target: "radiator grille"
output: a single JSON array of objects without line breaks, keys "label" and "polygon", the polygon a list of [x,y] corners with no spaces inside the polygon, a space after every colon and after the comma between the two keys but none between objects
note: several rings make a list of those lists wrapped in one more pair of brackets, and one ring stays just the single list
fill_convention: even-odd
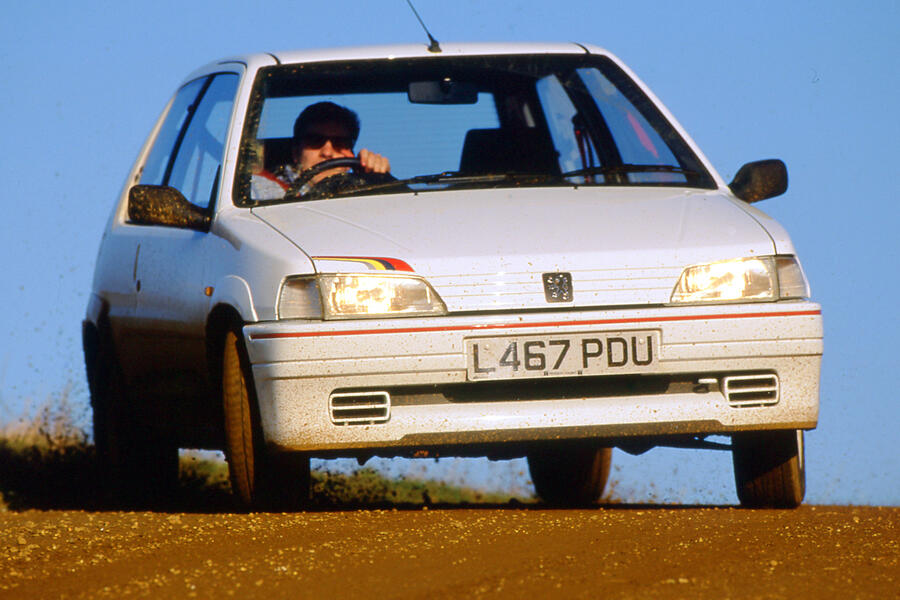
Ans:
[{"label": "radiator grille", "polygon": [[332,394],[329,400],[330,415],[333,423],[337,425],[361,425],[385,422],[390,419],[390,395],[386,392],[378,391],[376,392],[364,392],[336,393]]},{"label": "radiator grille", "polygon": [[731,406],[743,407],[772,405],[777,403],[779,399],[779,387],[777,375],[772,374],[728,376],[722,379],[723,392]]}]

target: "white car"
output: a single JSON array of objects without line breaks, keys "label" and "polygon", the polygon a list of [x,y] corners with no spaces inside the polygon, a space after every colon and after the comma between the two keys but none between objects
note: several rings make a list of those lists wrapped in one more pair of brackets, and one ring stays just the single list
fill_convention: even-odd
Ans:
[{"label": "white car", "polygon": [[[577,44],[444,44],[438,53],[418,45],[282,52],[235,57],[209,64],[188,75],[162,114],[135,162],[103,235],[83,331],[98,453],[110,477],[144,492],[164,490],[176,477],[178,447],[224,449],[235,494],[249,507],[301,500],[308,493],[309,457],[438,456],[527,457],[536,491],[548,503],[592,503],[604,492],[613,446],[636,454],[662,445],[731,450],[739,499],[745,506],[798,506],[804,497],[803,431],[817,426],[823,322],[786,230],[750,203],[783,193],[787,186],[786,168],[778,159],[749,163],[727,184],[655,96],[619,60],[601,48]],[[295,127],[301,111],[323,101],[351,109],[362,124],[357,136]],[[301,152],[326,147],[343,155],[300,172]],[[390,160],[390,173],[374,172],[358,159],[362,147]]]}]

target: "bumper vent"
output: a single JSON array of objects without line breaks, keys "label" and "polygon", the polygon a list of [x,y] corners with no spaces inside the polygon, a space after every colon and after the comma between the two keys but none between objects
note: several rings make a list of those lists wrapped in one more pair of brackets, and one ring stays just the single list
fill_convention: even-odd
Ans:
[{"label": "bumper vent", "polygon": [[779,397],[779,387],[777,375],[773,374],[761,374],[756,375],[727,376],[722,381],[722,390],[727,400],[731,406],[740,407],[761,406],[777,404]]},{"label": "bumper vent", "polygon": [[333,393],[329,400],[330,415],[333,423],[337,425],[362,425],[386,422],[390,417],[390,395],[386,392],[359,392],[355,393]]}]

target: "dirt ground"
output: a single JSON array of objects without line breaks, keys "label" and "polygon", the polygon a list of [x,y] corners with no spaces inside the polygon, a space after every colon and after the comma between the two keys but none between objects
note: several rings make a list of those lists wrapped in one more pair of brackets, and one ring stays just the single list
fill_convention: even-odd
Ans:
[{"label": "dirt ground", "polygon": [[556,510],[541,506],[508,505],[500,506],[421,506],[395,509],[343,508],[286,514],[255,514],[154,512],[27,511],[0,513],[0,597],[17,599],[150,597],[157,598],[479,598],[594,598],[888,598],[900,598],[900,508],[805,506],[793,511],[749,510],[729,507],[603,506],[594,509]]}]

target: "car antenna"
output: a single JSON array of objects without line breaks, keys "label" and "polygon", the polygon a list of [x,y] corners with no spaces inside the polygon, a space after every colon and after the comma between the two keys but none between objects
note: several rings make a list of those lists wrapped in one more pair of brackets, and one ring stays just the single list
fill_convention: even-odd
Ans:
[{"label": "car antenna", "polygon": [[425,31],[425,32],[429,39],[430,43],[428,47],[428,51],[434,53],[441,53],[442,51],[437,40],[431,35],[426,26],[413,5],[411,0],[406,0],[414,14]]}]

